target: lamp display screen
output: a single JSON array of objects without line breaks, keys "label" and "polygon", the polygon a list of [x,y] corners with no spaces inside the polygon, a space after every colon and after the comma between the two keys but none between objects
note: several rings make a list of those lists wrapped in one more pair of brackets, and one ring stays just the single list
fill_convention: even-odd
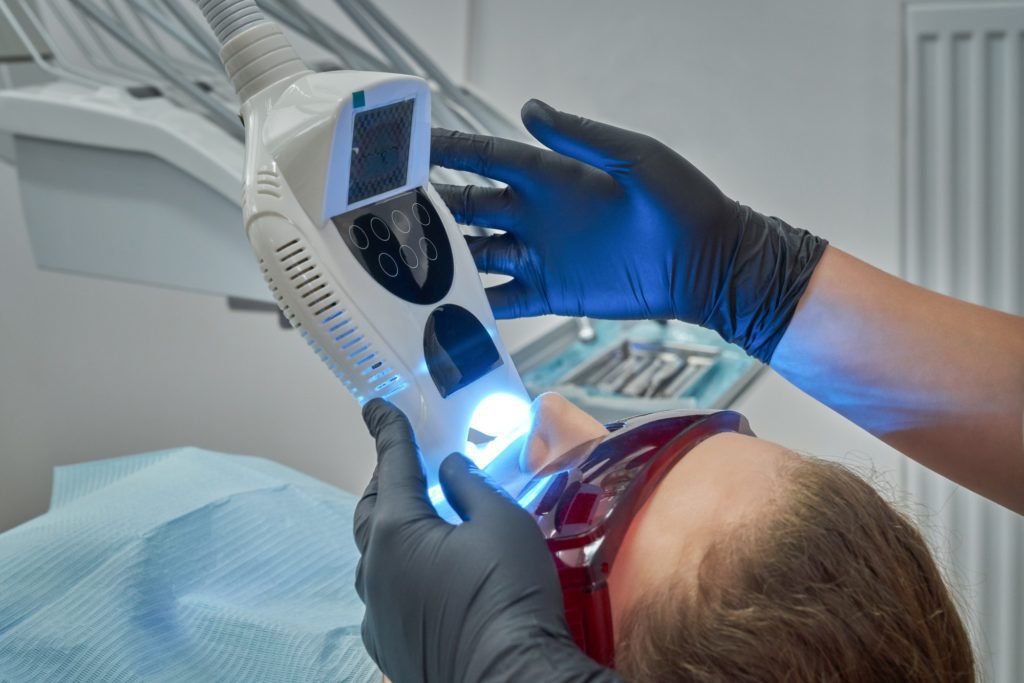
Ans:
[{"label": "lamp display screen", "polygon": [[480,321],[468,310],[452,304],[437,307],[428,318],[424,333],[424,353],[429,371],[441,396],[446,397],[474,382],[503,363],[498,350]]},{"label": "lamp display screen", "polygon": [[400,102],[356,113],[354,117],[348,196],[348,203],[352,204],[403,186],[407,180],[414,105],[415,99],[409,99]]}]

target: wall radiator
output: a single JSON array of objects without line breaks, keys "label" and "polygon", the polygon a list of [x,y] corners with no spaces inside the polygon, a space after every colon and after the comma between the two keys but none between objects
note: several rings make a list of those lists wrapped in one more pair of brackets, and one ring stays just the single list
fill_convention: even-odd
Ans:
[{"label": "wall radiator", "polygon": [[[906,73],[903,250],[904,275],[913,282],[967,300],[1017,314],[1024,313],[1024,82],[1024,2],[911,3],[906,7],[904,49]],[[925,527],[967,609],[983,681],[1014,683],[1024,680],[1024,519],[957,486],[908,460],[901,475],[911,497],[930,511]]]}]

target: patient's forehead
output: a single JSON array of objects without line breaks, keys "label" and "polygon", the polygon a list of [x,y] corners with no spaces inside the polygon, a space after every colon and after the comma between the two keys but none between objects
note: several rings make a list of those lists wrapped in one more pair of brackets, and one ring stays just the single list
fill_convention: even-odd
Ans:
[{"label": "patient's forehead", "polygon": [[739,526],[770,514],[771,505],[784,491],[783,464],[798,456],[780,445],[741,434],[723,432],[699,444],[675,465],[634,518],[613,565],[609,583],[614,622],[618,623],[627,608],[645,593],[671,580],[684,590],[696,590],[700,565],[711,545]]},{"label": "patient's forehead", "polygon": [[[709,438],[685,455],[663,479],[654,493],[635,515],[613,564],[609,584],[614,623],[621,623],[621,617],[632,604],[646,593],[670,581],[688,583],[691,590],[696,590],[700,564],[711,545],[742,524],[763,517],[783,491],[783,463],[800,456],[777,444],[737,433],[722,433]],[[603,426],[558,394],[544,394],[535,401],[533,408],[533,427],[524,447],[521,464],[533,471],[557,465],[559,458],[575,446],[608,434]]]}]

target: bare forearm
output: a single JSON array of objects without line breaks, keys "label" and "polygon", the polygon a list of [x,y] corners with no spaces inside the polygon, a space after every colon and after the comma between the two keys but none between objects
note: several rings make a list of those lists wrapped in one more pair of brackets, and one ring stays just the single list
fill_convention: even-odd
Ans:
[{"label": "bare forearm", "polygon": [[1024,512],[1024,319],[952,299],[904,282],[831,247],[827,249],[772,360],[772,366],[794,384],[921,463],[955,481],[1018,512]]}]

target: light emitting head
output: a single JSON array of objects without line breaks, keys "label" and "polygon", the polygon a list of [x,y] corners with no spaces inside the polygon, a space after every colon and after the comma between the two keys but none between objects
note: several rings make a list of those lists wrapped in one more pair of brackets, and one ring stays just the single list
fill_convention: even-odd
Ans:
[{"label": "light emitting head", "polygon": [[466,455],[482,470],[489,465],[517,439],[529,432],[531,425],[531,405],[521,397],[508,393],[500,392],[491,394],[482,399],[471,416],[466,445]]},{"label": "light emitting head", "polygon": [[[509,448],[528,433],[531,427],[531,405],[521,397],[505,392],[497,392],[488,395],[479,402],[471,415],[464,453],[479,469],[484,470],[500,456],[507,453],[506,457],[518,459],[521,448]],[[436,507],[445,499],[439,485],[433,485],[427,492],[431,501]]]},{"label": "light emitting head", "polygon": [[520,397],[509,393],[500,392],[491,394],[482,399],[475,409],[470,420],[470,429],[493,438],[497,438],[513,430],[520,430],[524,425],[528,427],[530,422],[531,412],[530,404]]}]

